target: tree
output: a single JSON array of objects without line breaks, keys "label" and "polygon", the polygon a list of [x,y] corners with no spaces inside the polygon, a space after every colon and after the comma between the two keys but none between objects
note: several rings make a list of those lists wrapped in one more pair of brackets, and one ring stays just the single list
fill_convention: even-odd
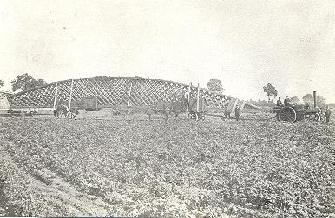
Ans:
[{"label": "tree", "polygon": [[272,95],[274,99],[278,94],[278,92],[275,88],[271,83],[267,83],[267,85],[263,87],[264,92],[266,92],[268,98],[268,102],[270,102],[270,98]]},{"label": "tree", "polygon": [[298,104],[300,101],[298,97],[296,96],[294,96],[290,98],[290,102],[295,103],[293,104]]},{"label": "tree", "polygon": [[218,93],[222,93],[223,89],[222,87],[221,80],[217,79],[210,79],[207,84],[207,86],[208,90],[214,92]]},{"label": "tree", "polygon": [[18,90],[24,91],[38,87],[43,86],[47,84],[43,79],[36,79],[29,75],[30,74],[25,73],[16,77],[16,79],[11,81],[12,89],[14,92]]},{"label": "tree", "polygon": [[306,95],[302,97],[304,103],[312,104],[313,102],[313,96],[310,94],[306,94]]},{"label": "tree", "polygon": [[317,96],[317,105],[318,107],[322,107],[326,106],[326,99],[322,96]]},{"label": "tree", "polygon": [[0,87],[1,89],[4,85],[4,84],[3,80],[0,80]]},{"label": "tree", "polygon": [[[302,98],[304,102],[309,104],[312,105],[314,104],[314,99],[312,94],[306,94],[306,95],[302,97],[304,98]],[[322,107],[325,106],[326,102],[326,99],[322,96],[317,96],[317,102],[316,102],[318,107]]]}]

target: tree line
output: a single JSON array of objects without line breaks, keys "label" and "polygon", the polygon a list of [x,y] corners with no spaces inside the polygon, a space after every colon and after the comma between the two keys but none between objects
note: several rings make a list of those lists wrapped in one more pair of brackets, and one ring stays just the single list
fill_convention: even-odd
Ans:
[{"label": "tree line", "polygon": [[[273,102],[274,99],[278,96],[278,92],[274,86],[270,83],[267,83],[267,85],[263,87],[263,90],[266,94],[268,98],[268,102]],[[302,101],[305,103],[309,104],[313,104],[314,100],[314,99],[312,94],[307,94],[302,97]],[[326,99],[322,96],[317,95],[316,102],[317,100],[317,105],[322,107],[323,106],[326,104]],[[300,100],[298,96],[291,96],[293,97],[289,97],[290,102],[295,104],[299,104],[300,102]],[[272,96],[272,100],[271,98]]]},{"label": "tree line", "polygon": [[[267,103],[273,103],[273,101],[277,96],[278,98],[278,91],[275,87],[275,86],[270,83],[268,83],[263,87],[263,91],[266,93],[267,99]],[[207,85],[208,90],[217,93],[222,93],[224,89],[223,89],[222,85],[221,80],[217,79],[210,79]],[[313,104],[314,99],[312,94],[307,94],[302,97],[303,104],[304,103]],[[318,95],[317,98],[317,105],[321,107],[326,105],[326,99],[322,96]],[[302,103],[301,102],[298,96],[291,96],[293,97],[289,97],[290,102],[296,104]],[[251,102],[256,103],[258,102],[251,100],[250,99]]]},{"label": "tree line", "polygon": [[[267,103],[272,103],[274,99],[278,96],[278,91],[275,87],[275,86],[270,83],[268,83],[263,87],[263,91],[266,93],[267,99]],[[217,79],[210,79],[207,85],[208,90],[217,93],[222,93],[224,89],[223,89],[222,85],[221,80]],[[313,104],[314,99],[312,94],[307,94],[302,97],[303,104],[304,103]],[[326,103],[326,99],[322,96],[318,95],[317,98],[317,105],[323,107]],[[298,96],[291,96],[293,97],[289,97],[290,102],[296,104],[302,103],[301,102]],[[252,101],[250,102],[256,103],[258,102],[250,100]]]},{"label": "tree line", "polygon": [[[20,91],[24,91],[39,87],[46,85],[47,85],[47,82],[45,80],[41,79],[36,79],[34,78],[30,75],[26,73],[25,74],[19,75],[13,80],[11,82],[11,88],[13,92]],[[4,85],[4,84],[3,80],[0,80],[0,87],[1,89]]]}]

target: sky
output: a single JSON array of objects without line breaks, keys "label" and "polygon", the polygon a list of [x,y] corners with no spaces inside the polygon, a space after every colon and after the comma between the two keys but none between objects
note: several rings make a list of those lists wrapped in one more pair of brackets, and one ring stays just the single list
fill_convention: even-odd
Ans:
[{"label": "sky", "polygon": [[198,84],[204,87],[210,78],[221,79],[225,94],[247,100],[251,98],[256,100],[267,98],[262,88],[269,82],[275,86],[281,96],[302,96],[315,90],[326,99],[328,103],[335,103],[335,23],[335,1],[331,0],[251,0],[118,0],[108,1],[82,0],[0,0],[0,78],[6,83],[2,90],[10,90],[10,81],[20,74],[27,73],[36,78],[41,78],[49,82],[75,78],[82,78],[98,76],[138,76],[146,78],[172,80],[178,82]]}]

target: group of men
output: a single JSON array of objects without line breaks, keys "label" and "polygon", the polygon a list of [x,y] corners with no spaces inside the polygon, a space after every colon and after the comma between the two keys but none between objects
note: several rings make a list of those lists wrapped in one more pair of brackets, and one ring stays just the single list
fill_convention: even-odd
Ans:
[{"label": "group of men", "polygon": [[[235,119],[238,121],[239,121],[241,112],[241,110],[239,106],[240,105],[236,105],[235,109],[234,110]],[[225,110],[224,114],[226,118],[230,118],[231,111],[229,111],[226,107]]]},{"label": "group of men", "polygon": [[284,100],[284,105],[281,101],[281,100],[280,96],[277,101],[277,106],[291,106],[292,105],[290,100],[288,96],[286,96],[286,98]]}]

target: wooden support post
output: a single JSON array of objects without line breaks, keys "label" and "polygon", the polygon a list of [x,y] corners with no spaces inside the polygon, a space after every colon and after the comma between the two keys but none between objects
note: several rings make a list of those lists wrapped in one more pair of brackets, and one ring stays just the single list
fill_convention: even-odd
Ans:
[{"label": "wooden support post", "polygon": [[203,113],[204,109],[204,97],[201,97],[201,110]]},{"label": "wooden support post", "polygon": [[187,111],[190,111],[191,108],[189,108],[190,104],[190,100],[191,90],[192,83],[190,83],[188,88],[187,97]]},{"label": "wooden support post", "polygon": [[130,87],[128,93],[128,98],[127,105],[129,108],[130,104],[130,100],[132,87],[132,83],[130,83]]},{"label": "wooden support post", "polygon": [[56,107],[58,95],[58,83],[56,83],[55,91],[55,95],[54,100],[53,109],[56,110]]},{"label": "wooden support post", "polygon": [[196,111],[199,112],[200,108],[200,83],[198,83],[197,94],[197,106]]},{"label": "wooden support post", "polygon": [[189,102],[190,101],[191,87],[191,82],[188,88],[187,97],[187,101]]},{"label": "wooden support post", "polygon": [[96,96],[95,98],[95,108],[97,111],[98,107],[98,100]]},{"label": "wooden support post", "polygon": [[72,94],[74,81],[72,78],[70,89],[69,100],[69,104],[68,107],[70,111],[71,106]]}]

